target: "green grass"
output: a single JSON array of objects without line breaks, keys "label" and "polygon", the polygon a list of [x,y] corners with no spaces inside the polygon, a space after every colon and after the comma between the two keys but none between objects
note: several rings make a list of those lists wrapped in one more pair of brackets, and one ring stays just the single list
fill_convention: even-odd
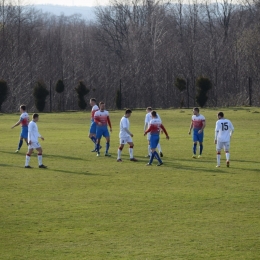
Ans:
[{"label": "green grass", "polygon": [[0,196],[1,200],[0,215],[0,259],[45,259],[141,259],[155,260],[160,259],[225,259],[229,260],[260,259],[260,189],[259,108],[232,108],[223,110],[236,129],[231,141],[231,168],[225,168],[225,154],[222,152],[221,168],[215,168],[216,162],[214,139],[214,131],[217,109],[202,109],[201,113],[206,117],[207,123],[205,134],[203,159],[192,159],[192,142],[188,132],[191,116],[191,110],[162,110],[158,111],[170,136],[169,142],[161,135],[161,144],[164,154],[164,165],[160,167],[146,167],[147,141],[143,134],[143,126],[145,111],[134,111],[130,119],[130,129],[134,135],[134,156],[140,160],[136,163],[129,161],[128,146],[123,151],[122,164],[116,162],[118,139],[119,122],[123,112],[110,112],[113,129],[110,151],[112,158],[102,156],[98,158],[90,152],[94,148],[88,137],[89,113],[80,113],[40,114],[39,131],[45,137],[45,141],[40,141],[43,149],[43,162],[49,169],[37,169],[37,153],[33,154],[30,163],[33,169],[24,169],[26,148],[24,145],[19,154],[15,154],[20,128],[9,129],[19,118],[18,114],[0,114],[1,141],[0,146]]}]

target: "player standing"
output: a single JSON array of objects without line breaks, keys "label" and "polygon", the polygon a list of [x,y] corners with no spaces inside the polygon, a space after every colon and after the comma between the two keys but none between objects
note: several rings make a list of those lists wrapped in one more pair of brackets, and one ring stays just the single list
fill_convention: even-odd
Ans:
[{"label": "player standing", "polygon": [[129,109],[128,108],[125,112],[125,115],[121,118],[120,125],[120,134],[119,132],[120,145],[118,149],[118,153],[117,162],[122,162],[121,158],[121,154],[125,144],[128,143],[129,145],[130,162],[131,161],[136,161],[138,160],[134,158],[133,153],[133,149],[134,145],[132,139],[133,135],[129,130],[130,123],[128,118],[131,116],[132,111]]},{"label": "player standing", "polygon": [[92,150],[92,152],[96,152],[96,124],[94,120],[94,116],[95,112],[99,110],[99,108],[96,103],[96,99],[95,98],[91,98],[90,101],[90,105],[92,106],[91,115],[91,123],[89,133],[89,137],[95,145],[94,150]]},{"label": "player standing", "polygon": [[26,111],[26,107],[25,105],[21,105],[20,108],[21,115],[19,121],[14,125],[10,128],[12,129],[17,126],[21,124],[21,128],[20,139],[18,145],[18,149],[17,147],[16,153],[18,153],[21,148],[23,143],[23,138],[25,141],[27,145],[28,143],[28,139],[27,141],[28,136],[28,132],[29,116],[27,112]]},{"label": "player standing", "polygon": [[102,136],[104,136],[106,139],[106,147],[105,156],[111,156],[108,152],[110,144],[110,135],[107,128],[107,124],[108,124],[110,128],[110,132],[112,132],[112,128],[109,116],[109,112],[106,110],[105,109],[105,104],[104,102],[100,102],[99,104],[100,110],[95,112],[94,116],[94,120],[96,124],[96,144],[97,156],[100,156],[100,151],[99,153],[100,147],[100,141]]},{"label": "player standing", "polygon": [[190,128],[188,134],[190,134],[193,127],[193,143],[194,141],[193,148],[193,158],[196,158],[197,142],[199,142],[200,146],[200,153],[198,157],[199,159],[202,155],[203,147],[203,145],[204,129],[206,125],[205,117],[203,115],[199,114],[199,109],[200,108],[196,107],[193,109],[193,113],[192,120],[190,126]]},{"label": "player standing", "polygon": [[152,119],[149,123],[149,128],[145,131],[144,135],[145,135],[150,132],[150,145],[152,153],[150,159],[149,164],[148,162],[147,166],[151,166],[153,161],[154,157],[158,160],[158,162],[157,166],[161,166],[163,163],[158,154],[156,151],[156,148],[159,142],[160,136],[160,130],[162,129],[166,136],[167,141],[169,138],[168,134],[166,130],[162,124],[160,118],[159,120],[156,111],[151,111]]},{"label": "player standing", "polygon": [[42,162],[42,149],[39,143],[38,142],[38,138],[40,138],[43,140],[44,140],[44,136],[43,138],[38,131],[37,123],[39,119],[39,115],[37,114],[33,114],[33,118],[28,127],[28,142],[29,146],[28,147],[28,151],[26,155],[25,168],[33,168],[29,165],[30,159],[30,157],[33,151],[33,149],[36,149],[38,152],[38,160],[39,168],[47,168],[47,166],[43,165]]},{"label": "player standing", "polygon": [[217,155],[217,166],[215,167],[220,167],[221,151],[221,150],[223,147],[226,154],[226,166],[229,167],[230,163],[230,155],[229,151],[230,147],[230,139],[234,131],[234,128],[230,120],[224,118],[224,114],[223,112],[219,112],[217,116],[218,117],[218,121],[216,122],[215,133],[215,140]]},{"label": "player standing", "polygon": [[[146,112],[147,112],[145,117],[144,132],[149,128],[149,124],[152,119],[152,114],[151,116],[152,109],[151,107],[147,107]],[[151,155],[150,138],[150,133],[147,134],[148,146],[148,155],[145,157],[150,157]],[[160,143],[158,143],[157,147],[159,151],[160,157],[163,157],[163,155]],[[158,119],[161,120],[159,115],[157,114]],[[161,122],[162,124],[162,121]]]}]

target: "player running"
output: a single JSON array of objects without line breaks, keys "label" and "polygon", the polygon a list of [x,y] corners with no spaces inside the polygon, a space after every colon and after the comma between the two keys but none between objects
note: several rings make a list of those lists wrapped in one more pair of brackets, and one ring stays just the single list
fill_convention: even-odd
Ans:
[{"label": "player running", "polygon": [[158,119],[156,111],[151,111],[152,119],[149,123],[149,128],[145,131],[144,135],[145,135],[150,132],[150,143],[151,151],[152,151],[149,163],[148,162],[147,166],[151,166],[153,161],[154,157],[158,160],[158,162],[157,166],[161,166],[163,163],[158,154],[156,151],[156,148],[159,142],[160,136],[160,130],[162,129],[163,131],[166,135],[166,139],[169,140],[169,138],[168,134],[166,130],[162,124],[160,119]]},{"label": "player running", "polygon": [[[147,107],[146,111],[147,113],[145,117],[144,132],[149,128],[149,124],[152,119],[152,114],[151,116],[152,109],[151,107]],[[150,138],[150,133],[147,134],[148,146],[148,155],[145,157],[149,158],[151,155]],[[163,155],[160,143],[158,143],[157,148],[159,151],[160,157],[163,157]],[[157,114],[158,119],[160,119],[161,121],[159,114]]]},{"label": "player running", "polygon": [[200,108],[196,107],[193,109],[193,113],[192,120],[190,126],[190,128],[188,134],[191,134],[192,127],[193,129],[193,143],[194,141],[193,148],[193,158],[196,158],[197,142],[199,142],[200,146],[200,153],[198,157],[199,159],[202,155],[203,147],[203,145],[204,129],[206,125],[205,117],[203,115],[199,114],[199,109]]},{"label": "player running", "polygon": [[120,145],[118,149],[118,153],[117,162],[122,162],[121,155],[123,149],[125,144],[128,143],[129,145],[130,162],[131,161],[136,161],[138,160],[134,158],[133,153],[133,149],[134,145],[132,139],[133,135],[129,130],[130,123],[129,122],[129,118],[131,115],[132,111],[129,109],[128,108],[125,112],[125,115],[121,118],[120,125],[120,131],[119,135],[120,141]]},{"label": "player running", "polygon": [[99,105],[100,110],[95,112],[94,116],[94,120],[96,124],[96,146],[97,156],[100,156],[100,151],[99,153],[100,147],[100,141],[102,136],[104,136],[106,139],[106,147],[105,156],[111,156],[108,152],[110,144],[110,135],[107,128],[107,124],[108,124],[110,128],[110,132],[112,132],[112,128],[109,116],[109,112],[106,110],[105,109],[105,104],[104,102],[100,102]]},{"label": "player running", "polygon": [[42,149],[39,143],[38,142],[38,138],[40,138],[43,140],[44,140],[44,136],[43,138],[38,131],[37,123],[39,119],[39,115],[37,114],[33,114],[33,118],[28,127],[28,151],[26,155],[25,168],[33,168],[29,165],[30,159],[30,157],[33,151],[33,149],[36,149],[38,152],[38,160],[39,168],[47,168],[47,166],[43,165],[42,162]]},{"label": "player running", "polygon": [[219,120],[216,122],[215,133],[215,140],[217,155],[217,166],[215,167],[220,167],[221,151],[221,150],[223,147],[226,154],[226,166],[229,167],[230,163],[230,155],[229,151],[230,147],[230,139],[234,131],[234,128],[230,120],[224,118],[224,114],[223,112],[219,112],[217,116]]},{"label": "player running", "polygon": [[26,111],[26,107],[25,105],[21,105],[20,108],[21,115],[19,121],[14,125],[10,128],[12,129],[17,126],[21,124],[21,128],[20,139],[19,141],[17,150],[14,152],[18,153],[21,148],[23,144],[23,138],[25,141],[27,145],[28,143],[28,139],[27,141],[28,136],[28,132],[29,116],[27,112]]}]

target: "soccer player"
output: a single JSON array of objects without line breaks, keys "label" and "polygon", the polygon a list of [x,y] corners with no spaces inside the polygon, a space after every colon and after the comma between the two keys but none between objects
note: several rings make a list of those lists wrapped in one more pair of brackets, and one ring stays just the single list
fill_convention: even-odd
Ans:
[{"label": "soccer player", "polygon": [[99,153],[100,147],[100,141],[102,136],[104,136],[106,139],[106,147],[105,156],[111,156],[108,152],[110,144],[110,135],[107,128],[107,124],[108,124],[110,128],[110,132],[112,132],[112,128],[109,116],[109,112],[106,110],[105,109],[105,103],[101,101],[99,104],[99,106],[100,110],[95,112],[94,116],[94,120],[96,124],[96,144],[97,156],[100,156],[100,151]]},{"label": "soccer player", "polygon": [[223,112],[219,112],[217,116],[218,117],[218,121],[216,122],[215,133],[215,140],[217,155],[217,166],[215,167],[220,167],[221,151],[221,150],[223,147],[226,154],[226,166],[229,167],[230,163],[230,155],[229,151],[230,147],[230,139],[234,131],[234,128],[230,120],[224,118],[224,114]]},{"label": "soccer player", "polygon": [[169,140],[169,138],[168,134],[166,130],[162,124],[160,118],[159,120],[156,111],[151,111],[152,119],[149,123],[149,128],[145,131],[144,135],[145,135],[150,132],[150,143],[151,151],[152,151],[149,163],[148,162],[147,166],[151,166],[153,161],[154,157],[158,160],[158,162],[157,166],[161,166],[163,163],[158,154],[156,151],[156,148],[159,142],[160,131],[162,128],[162,130],[166,135],[166,139]]},{"label": "soccer player", "polygon": [[188,133],[190,136],[192,128],[193,130],[193,143],[194,141],[193,148],[193,158],[196,158],[197,142],[199,142],[200,146],[200,152],[198,158],[202,157],[203,145],[204,129],[206,125],[205,117],[199,113],[199,109],[200,108],[196,107],[194,108],[193,109],[193,113],[192,120],[190,126],[189,132]]},{"label": "soccer player", "polygon": [[[146,112],[147,112],[145,117],[144,132],[149,128],[149,124],[152,119],[152,114],[151,116],[152,109],[151,107],[147,107]],[[151,156],[150,139],[150,133],[147,134],[148,146],[148,154],[149,155],[145,156],[149,158]],[[163,157],[163,155],[160,143],[158,143],[157,147],[159,151],[160,157]],[[161,120],[159,115],[157,112],[157,116],[159,120]]]},{"label": "soccer player", "polygon": [[28,151],[26,155],[25,168],[33,168],[29,165],[30,159],[30,157],[33,151],[33,149],[36,149],[38,152],[38,160],[39,168],[47,168],[47,166],[43,165],[42,162],[42,149],[39,143],[38,142],[38,138],[40,138],[43,140],[44,140],[44,136],[43,138],[38,131],[37,123],[39,119],[39,115],[37,114],[33,114],[32,119],[33,120],[29,123],[28,130],[28,142],[29,146],[28,147]]},{"label": "soccer player", "polygon": [[129,145],[130,162],[131,161],[137,162],[136,161],[138,160],[134,158],[133,153],[133,149],[134,145],[132,139],[133,135],[129,130],[130,123],[129,122],[129,118],[131,115],[132,111],[129,109],[128,108],[125,112],[125,114],[122,118],[120,122],[120,131],[119,135],[120,141],[120,145],[118,149],[118,153],[117,162],[122,162],[121,155],[123,149],[125,144],[128,143]]},{"label": "soccer player", "polygon": [[14,125],[10,128],[12,129],[17,126],[21,124],[21,128],[20,139],[19,141],[17,150],[14,152],[18,153],[21,148],[23,143],[23,138],[25,141],[27,145],[28,143],[27,139],[28,137],[28,132],[29,116],[27,112],[26,111],[26,107],[25,105],[21,105],[20,108],[21,115],[19,121]]},{"label": "soccer player", "polygon": [[92,106],[91,115],[91,123],[89,133],[89,137],[95,145],[94,150],[92,150],[92,152],[96,152],[96,124],[94,120],[94,116],[95,112],[99,110],[99,108],[96,103],[96,99],[95,98],[91,98],[90,101],[90,105]]}]

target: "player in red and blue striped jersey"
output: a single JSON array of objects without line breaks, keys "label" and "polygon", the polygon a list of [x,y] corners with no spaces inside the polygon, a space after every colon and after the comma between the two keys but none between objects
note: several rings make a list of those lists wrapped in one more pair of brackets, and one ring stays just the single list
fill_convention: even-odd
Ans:
[{"label": "player in red and blue striped jersey", "polygon": [[94,116],[94,120],[96,124],[96,146],[97,156],[100,156],[100,151],[99,153],[100,147],[100,141],[102,136],[104,136],[106,139],[106,147],[105,156],[111,156],[108,152],[110,144],[110,135],[107,126],[108,124],[110,128],[110,132],[112,132],[112,128],[109,116],[109,112],[106,110],[105,109],[105,104],[104,102],[100,102],[99,105],[100,110],[95,112]]},{"label": "player in red and blue striped jersey", "polygon": [[149,124],[150,125],[148,129],[145,131],[144,135],[147,135],[145,134],[150,133],[150,145],[152,153],[151,154],[149,164],[148,162],[147,166],[151,166],[153,161],[154,157],[158,160],[158,162],[157,166],[161,166],[163,163],[158,154],[156,151],[156,148],[159,142],[160,136],[160,130],[161,130],[165,133],[167,141],[168,139],[169,141],[169,137],[167,132],[161,121],[157,116],[156,110],[151,112],[152,118],[152,119]]},{"label": "player in red and blue striped jersey", "polygon": [[10,128],[12,129],[17,126],[20,125],[21,125],[21,129],[20,138],[18,145],[18,147],[16,151],[17,154],[21,148],[23,143],[23,138],[28,146],[28,132],[29,116],[27,112],[26,111],[26,107],[25,105],[21,105],[20,108],[21,115],[19,121],[14,125]]},{"label": "player in red and blue striped jersey", "polygon": [[89,133],[89,137],[95,145],[94,151],[93,149],[92,152],[96,152],[96,124],[94,120],[94,116],[95,112],[99,110],[99,108],[96,103],[96,99],[95,98],[91,98],[90,101],[90,105],[92,106],[91,115],[91,123]]}]

